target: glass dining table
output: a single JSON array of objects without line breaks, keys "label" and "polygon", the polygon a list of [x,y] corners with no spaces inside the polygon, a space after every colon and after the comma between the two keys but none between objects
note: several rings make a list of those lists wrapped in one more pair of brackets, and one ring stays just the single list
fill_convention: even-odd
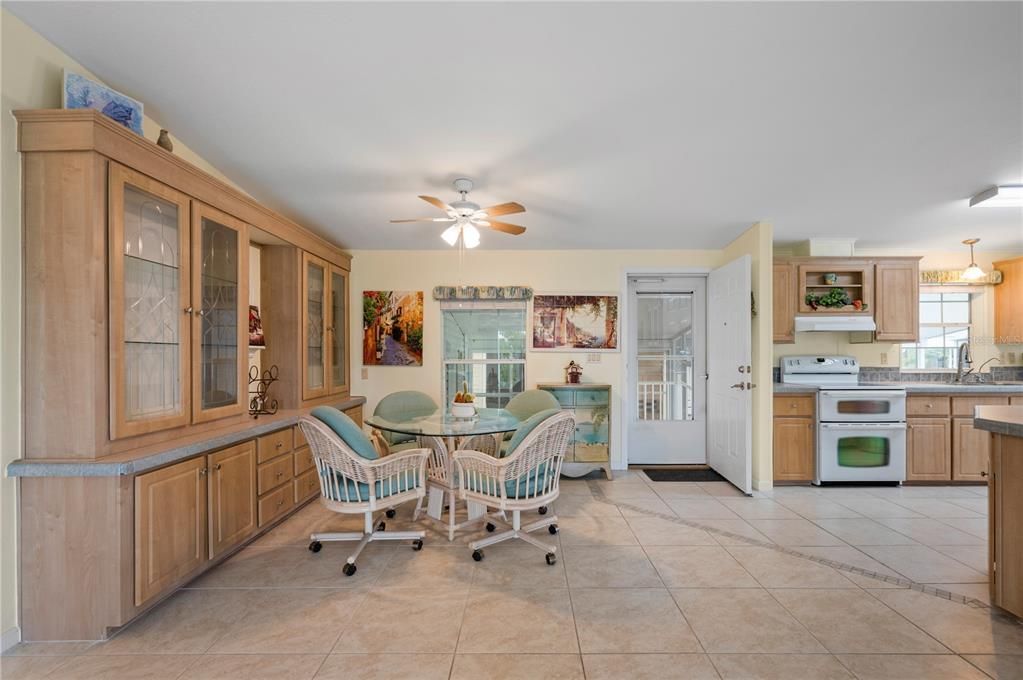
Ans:
[{"label": "glass dining table", "polygon": [[[365,424],[377,430],[413,436],[425,447],[433,450],[428,466],[428,488],[427,515],[438,522],[443,522],[443,511],[447,500],[448,516],[447,529],[450,542],[457,530],[476,524],[485,512],[485,507],[472,503],[468,503],[468,520],[456,524],[456,496],[457,486],[451,454],[475,438],[493,436],[493,452],[500,452],[500,437],[517,429],[522,421],[505,409],[477,408],[477,415],[471,418],[456,418],[443,409],[402,420],[389,419],[376,415],[365,418]],[[414,519],[418,519],[421,509],[421,503],[416,508]]]}]

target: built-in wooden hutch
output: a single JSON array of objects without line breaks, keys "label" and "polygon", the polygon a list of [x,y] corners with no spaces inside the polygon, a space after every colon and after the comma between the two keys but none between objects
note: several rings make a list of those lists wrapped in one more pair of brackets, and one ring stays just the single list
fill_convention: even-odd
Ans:
[{"label": "built-in wooden hutch", "polygon": [[[9,469],[20,478],[20,596],[22,636],[26,641],[101,639],[266,530],[316,495],[319,487],[308,448],[294,422],[314,405],[332,403],[360,422],[362,398],[350,396],[348,277],[352,261],[342,249],[163,149],[91,110],[16,111],[23,174],[24,258],[24,457]],[[270,390],[280,409],[274,415],[249,416],[249,364],[260,370],[277,365],[280,379]],[[258,299],[267,346],[249,352],[249,305]]]}]

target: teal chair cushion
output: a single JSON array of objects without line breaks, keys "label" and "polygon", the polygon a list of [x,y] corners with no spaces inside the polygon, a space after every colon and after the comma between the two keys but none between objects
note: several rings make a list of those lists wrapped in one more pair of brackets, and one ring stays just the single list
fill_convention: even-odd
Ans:
[{"label": "teal chair cushion", "polygon": [[504,457],[514,451],[529,434],[541,423],[548,418],[560,412],[560,408],[550,408],[535,413],[526,419],[515,431],[511,439],[508,443],[507,449],[502,448],[500,457]]},{"label": "teal chair cushion", "polygon": [[[517,480],[510,480],[505,483],[505,493],[508,498],[518,498],[536,495],[538,480],[541,488],[545,482],[544,475],[547,463],[543,463],[534,470],[522,476]],[[494,492],[492,478],[488,478],[479,483],[470,480],[467,487],[471,490],[490,494]]]},{"label": "teal chair cushion", "polygon": [[[560,404],[555,396],[546,390],[533,389],[524,391],[512,398],[504,408],[523,422],[533,415],[541,411],[560,408]],[[506,441],[512,439],[513,433],[508,433],[503,437]]]},{"label": "teal chair cushion", "polygon": [[[393,421],[401,421],[420,416],[429,415],[438,409],[436,402],[428,395],[420,391],[408,390],[391,393],[386,396],[379,402],[374,410],[374,415]],[[412,441],[416,438],[412,435],[382,431],[381,433],[387,442],[392,445]]]},{"label": "teal chair cushion", "polygon": [[356,453],[363,458],[369,460],[375,460],[379,458],[379,454],[369,438],[365,435],[360,426],[344,413],[337,409],[327,406],[318,406],[311,411],[311,415],[318,419],[329,427]]},{"label": "teal chair cushion", "polygon": [[[358,483],[335,472],[340,486],[337,496],[331,499],[340,502],[366,502],[369,497],[369,485],[362,483]],[[385,498],[391,495],[410,490],[416,488],[418,481],[418,473],[400,477],[396,482],[391,480],[378,481],[374,483],[375,498],[380,499]]]}]

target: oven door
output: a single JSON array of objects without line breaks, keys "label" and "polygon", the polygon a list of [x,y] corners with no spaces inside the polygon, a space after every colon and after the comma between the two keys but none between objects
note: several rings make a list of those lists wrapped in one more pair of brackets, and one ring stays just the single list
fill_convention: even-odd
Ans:
[{"label": "oven door", "polygon": [[904,421],[906,417],[905,406],[905,393],[900,391],[836,390],[821,390],[818,394],[818,420],[822,422],[897,422]]},{"label": "oven door", "polygon": [[815,478],[816,483],[832,481],[876,481],[899,482],[904,481],[906,468],[906,423],[818,423],[817,468]]}]

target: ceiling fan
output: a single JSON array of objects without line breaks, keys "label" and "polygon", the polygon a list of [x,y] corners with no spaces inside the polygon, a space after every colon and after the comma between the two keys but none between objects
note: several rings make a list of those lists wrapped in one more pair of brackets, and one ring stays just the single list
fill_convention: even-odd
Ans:
[{"label": "ceiling fan", "polygon": [[525,212],[525,208],[517,202],[508,202],[486,208],[482,208],[477,204],[467,200],[467,196],[473,187],[473,182],[466,178],[458,178],[453,181],[454,188],[460,195],[460,199],[449,204],[430,196],[420,195],[419,198],[444,211],[448,217],[401,219],[390,220],[394,223],[421,222],[444,223],[452,224],[441,235],[442,239],[453,247],[460,239],[466,248],[476,248],[480,242],[480,228],[487,228],[513,235],[520,235],[527,230],[521,226],[491,219],[498,216]]}]

